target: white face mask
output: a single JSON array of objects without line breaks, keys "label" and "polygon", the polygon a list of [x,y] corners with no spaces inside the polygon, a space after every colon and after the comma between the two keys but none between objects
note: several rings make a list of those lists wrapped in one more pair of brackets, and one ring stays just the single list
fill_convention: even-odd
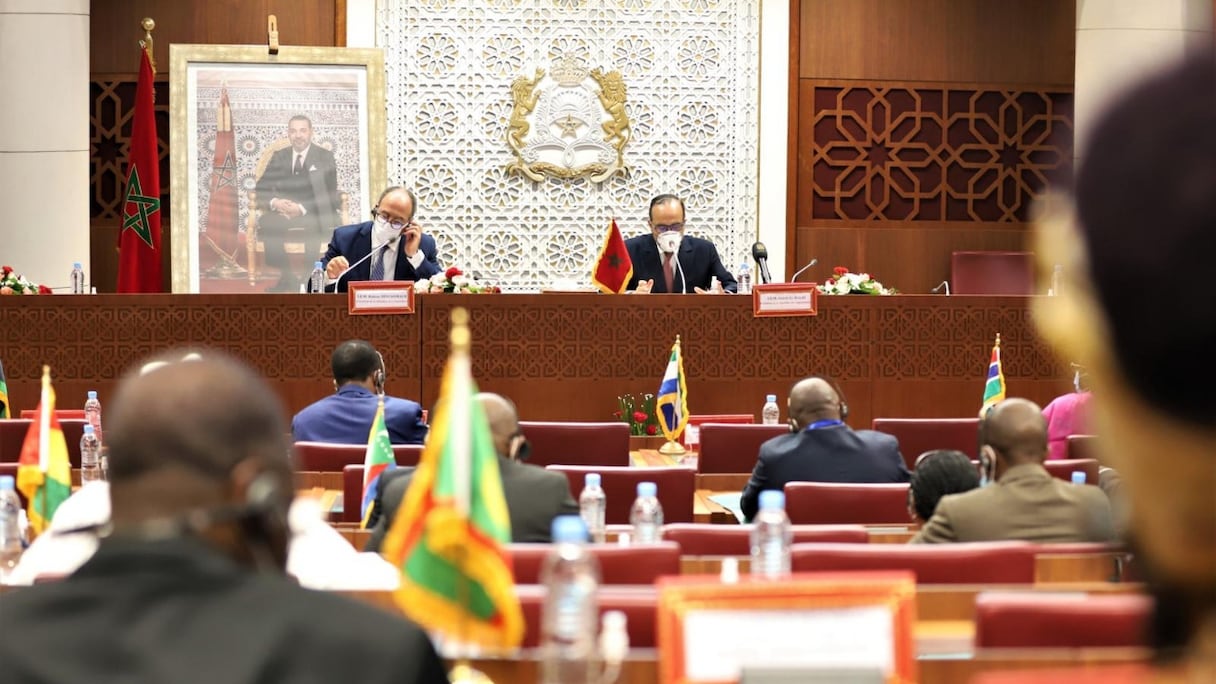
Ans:
[{"label": "white face mask", "polygon": [[677,251],[681,243],[683,235],[679,232],[674,231],[660,234],[657,239],[657,241],[660,251],[667,253],[673,253]]},{"label": "white face mask", "polygon": [[377,217],[373,222],[372,235],[372,242],[374,246],[383,244],[388,240],[398,235],[400,231],[390,226],[388,222],[381,218]]}]

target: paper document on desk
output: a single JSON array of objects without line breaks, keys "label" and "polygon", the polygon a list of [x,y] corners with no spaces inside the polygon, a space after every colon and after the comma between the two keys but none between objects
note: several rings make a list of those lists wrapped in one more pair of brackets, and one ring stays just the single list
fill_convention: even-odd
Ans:
[{"label": "paper document on desk", "polygon": [[715,503],[731,511],[737,520],[741,524],[745,522],[745,518],[741,509],[741,493],[724,493],[710,496],[709,499]]}]

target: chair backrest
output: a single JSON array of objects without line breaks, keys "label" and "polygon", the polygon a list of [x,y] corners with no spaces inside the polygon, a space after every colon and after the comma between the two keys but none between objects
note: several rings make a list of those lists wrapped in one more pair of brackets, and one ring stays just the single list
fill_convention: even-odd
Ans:
[{"label": "chair backrest", "polygon": [[[596,593],[600,614],[613,610],[624,612],[626,617],[626,626],[630,646],[636,648],[655,648],[657,644],[656,616],[657,612],[657,590],[651,586],[601,586]],[[526,628],[522,648],[534,648],[540,645],[541,617],[546,588],[538,585],[520,585],[515,588],[520,601]]]},{"label": "chair backrest", "polygon": [[694,414],[689,416],[682,438],[683,445],[694,451],[699,451],[701,426],[709,423],[722,424],[753,424],[755,420],[754,414]]},{"label": "chair backrest", "polygon": [[[56,409],[53,414],[61,420],[67,419],[82,420],[86,419],[85,413],[83,409]],[[24,409],[20,411],[20,418],[25,419],[32,419],[36,417],[37,413],[37,409]]]},{"label": "chair backrest", "polygon": [[791,547],[792,571],[912,570],[916,575],[918,584],[1033,584],[1035,577],[1035,545],[1024,542],[984,542],[949,544],[795,544]]},{"label": "chair backrest", "polygon": [[519,426],[531,446],[528,464],[546,466],[553,464],[580,465],[628,466],[630,462],[629,425],[623,422],[552,422],[520,421]]},{"label": "chair backrest", "polygon": [[361,510],[364,467],[361,463],[356,465],[347,465],[342,469],[343,477],[343,503],[342,522],[361,522]]},{"label": "chair backrest", "polygon": [[793,524],[908,524],[910,520],[907,510],[907,496],[909,487],[908,483],[867,483],[863,484],[845,483],[792,482],[785,484],[786,512]]},{"label": "chair backrest", "polygon": [[952,253],[951,264],[952,293],[960,295],[1031,295],[1034,290],[1033,263],[1035,254],[1029,252],[1002,251],[957,251]]},{"label": "chair backrest", "polygon": [[[602,584],[623,585],[649,585],[662,575],[680,575],[680,546],[673,542],[662,542],[653,544],[637,544],[626,546],[614,544],[588,544],[587,548],[599,565]],[[506,545],[506,549],[512,560],[515,584],[540,584],[544,561],[555,548],[553,544],[513,544]]]},{"label": "chair backrest", "polygon": [[1098,446],[1098,438],[1094,435],[1071,435],[1067,437],[1066,447],[1066,451],[1068,459],[1076,460],[1083,459],[1093,459],[1100,462]]},{"label": "chair backrest", "polygon": [[1099,468],[1098,461],[1093,459],[1057,459],[1044,462],[1044,466],[1053,477],[1070,482],[1072,473],[1078,471],[1084,472],[1086,477],[1086,484],[1099,485]]},{"label": "chair backrest", "polygon": [[[683,556],[743,556],[750,554],[750,537],[754,525],[730,525],[687,523],[664,525],[661,538],[679,544]],[[858,525],[791,525],[793,543],[821,542],[826,543],[869,543],[869,535],[865,527]]]},{"label": "chair backrest", "polygon": [[[330,443],[301,441],[294,443],[295,459],[295,469],[302,471],[341,472],[345,466],[364,463],[367,449],[366,445],[334,444]],[[394,458],[398,466],[417,466],[423,447],[422,445],[393,445]]]},{"label": "chair backrest", "polygon": [[572,495],[576,498],[583,489],[585,474],[599,472],[606,497],[606,524],[628,524],[630,509],[636,497],[637,483],[645,481],[656,482],[660,502],[663,508],[665,523],[693,522],[693,510],[696,470],[690,467],[609,467],[550,465],[548,469],[564,473],[567,477]]},{"label": "chair backrest", "polygon": [[[0,419],[0,462],[17,462],[26,436],[33,422],[31,419],[19,418],[21,419]],[[60,418],[59,423],[64,435],[68,451],[69,459],[73,468],[80,468],[80,442],[86,422],[83,418],[79,419]]]},{"label": "chair backrest", "polygon": [[760,446],[771,438],[788,433],[789,429],[787,425],[739,424],[722,424],[708,423],[700,427],[700,449],[697,462],[698,471],[704,473],[750,473],[755,466]]},{"label": "chair backrest", "polygon": [[[5,475],[12,476],[16,480],[19,464],[15,462],[0,462],[0,477]],[[23,509],[28,509],[28,500],[19,488],[16,490]]]},{"label": "chair backrest", "polygon": [[1148,596],[1136,594],[1053,594],[1032,592],[979,593],[975,603],[976,619],[975,648],[1066,648],[1139,647],[1148,645],[1147,628],[1153,600]]},{"label": "chair backrest", "polygon": [[872,421],[872,429],[894,436],[898,442],[901,453],[909,470],[913,470],[917,458],[924,452],[939,449],[951,449],[960,451],[975,459],[978,440],[978,418],[934,418],[924,419],[902,418],[877,418]]}]

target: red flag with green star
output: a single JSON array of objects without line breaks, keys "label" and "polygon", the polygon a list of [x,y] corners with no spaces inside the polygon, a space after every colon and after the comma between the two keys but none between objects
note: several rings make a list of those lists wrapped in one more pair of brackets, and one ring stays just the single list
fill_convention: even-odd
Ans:
[{"label": "red flag with green star", "polygon": [[633,266],[624,241],[613,217],[596,261],[592,275],[592,283],[602,291],[608,293],[624,293],[627,286],[633,275]]},{"label": "red flag with green star", "polygon": [[127,183],[122,215],[123,222],[119,240],[120,255],[117,289],[118,293],[153,293],[162,291],[161,260],[161,209],[158,149],[154,106],[153,69],[147,49],[142,49],[129,151]]}]

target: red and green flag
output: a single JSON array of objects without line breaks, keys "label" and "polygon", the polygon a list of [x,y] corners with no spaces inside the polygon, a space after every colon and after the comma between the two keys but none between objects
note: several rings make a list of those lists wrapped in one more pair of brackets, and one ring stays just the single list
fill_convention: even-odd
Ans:
[{"label": "red and green flag", "polygon": [[370,512],[379,492],[381,476],[385,471],[397,467],[384,415],[384,397],[380,396],[377,409],[370,431],[364,464],[363,489],[361,504],[361,527],[366,529]]},{"label": "red and green flag", "polygon": [[221,88],[220,100],[216,113],[216,138],[209,192],[207,218],[204,227],[204,237],[217,256],[226,261],[234,258],[239,244],[237,175],[234,133],[229,98],[225,83]]},{"label": "red and green flag", "polygon": [[0,361],[0,419],[11,417],[12,411],[11,411],[7,385],[2,363]]},{"label": "red and green flag", "polygon": [[71,494],[71,470],[65,436],[55,415],[55,394],[51,384],[49,366],[43,366],[41,398],[33,421],[24,441],[19,459],[17,485],[28,501],[28,518],[35,536],[48,527],[57,509]]},{"label": "red and green flag", "polygon": [[998,332],[991,354],[982,401],[981,414],[985,413],[993,406],[1006,398],[1006,384],[1001,365],[1000,348],[1000,336]]},{"label": "red and green flag", "polygon": [[161,188],[159,174],[159,161],[154,104],[153,69],[148,49],[141,50],[141,61],[129,149],[126,191],[122,213],[123,220],[119,240],[119,263],[117,289],[118,293],[153,293],[162,291],[161,264]]},{"label": "red and green flag", "polygon": [[419,624],[459,643],[478,645],[488,650],[504,651],[516,648],[522,642],[524,623],[514,584],[512,566],[503,546],[511,540],[510,524],[495,450],[484,412],[474,397],[476,390],[471,374],[466,311],[457,308],[453,313],[452,351],[445,370],[435,416],[420,462],[384,543],[383,555],[403,573],[395,599],[402,610]]},{"label": "red and green flag", "polygon": [[592,283],[605,293],[624,293],[633,275],[633,266],[624,241],[614,218],[610,224],[601,249],[597,257],[592,276]]}]

